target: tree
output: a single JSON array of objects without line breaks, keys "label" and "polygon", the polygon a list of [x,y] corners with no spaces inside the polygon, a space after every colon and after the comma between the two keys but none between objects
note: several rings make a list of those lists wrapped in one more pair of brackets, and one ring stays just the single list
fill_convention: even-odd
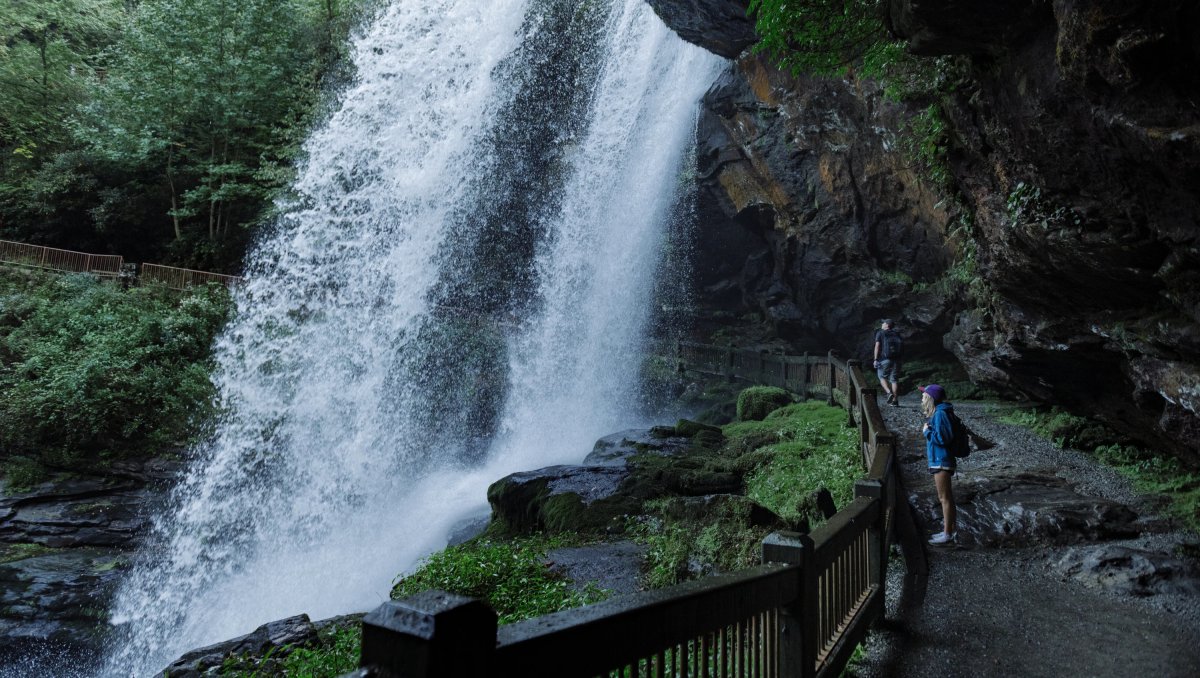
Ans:
[{"label": "tree", "polygon": [[[210,241],[226,237],[234,224],[250,221],[280,181],[280,173],[271,171],[280,163],[289,163],[295,150],[293,128],[305,126],[316,99],[322,63],[318,42],[312,39],[313,0],[145,0],[137,6],[130,29],[116,52],[110,73],[90,113],[90,135],[110,157],[134,164],[158,163],[163,166],[175,239],[182,238],[187,224],[203,227]],[[322,3],[322,8],[333,13],[337,5]]]},{"label": "tree", "polygon": [[121,11],[121,0],[7,0],[0,8],[0,144],[22,158],[31,159],[42,149],[46,152],[66,140],[65,118],[84,97],[94,64],[93,55],[116,33]]}]

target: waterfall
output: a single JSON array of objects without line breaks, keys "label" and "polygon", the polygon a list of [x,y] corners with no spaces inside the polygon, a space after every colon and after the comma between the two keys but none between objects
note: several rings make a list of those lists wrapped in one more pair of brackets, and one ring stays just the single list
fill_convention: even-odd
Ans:
[{"label": "waterfall", "polygon": [[111,613],[115,635],[102,675],[150,675],[187,650],[241,634],[267,621],[305,612],[314,619],[373,608],[386,598],[392,578],[443,544],[454,521],[486,505],[486,485],[510,472],[581,460],[597,437],[641,422],[638,382],[657,266],[692,137],[698,98],[716,76],[720,60],[675,38],[642,0],[397,0],[354,40],[355,81],[342,93],[337,109],[311,137],[285,214],[249,254],[247,284],[237,292],[237,313],[216,345],[222,414],[210,438],[192,452],[192,463],[119,591]]}]

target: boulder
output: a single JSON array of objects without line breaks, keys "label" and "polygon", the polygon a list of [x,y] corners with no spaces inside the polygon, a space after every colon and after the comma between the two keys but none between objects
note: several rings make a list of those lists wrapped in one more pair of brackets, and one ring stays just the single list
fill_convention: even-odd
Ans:
[{"label": "boulder", "polygon": [[1195,563],[1159,553],[1117,545],[1105,544],[1070,548],[1052,563],[1053,569],[1090,587],[1104,589],[1125,595],[1144,596],[1167,594],[1194,598],[1200,595],[1200,574]]},{"label": "boulder", "polygon": [[[1028,545],[1037,543],[1066,544],[1137,536],[1141,529],[1137,514],[1125,505],[1105,499],[1081,495],[1066,481],[1049,471],[1033,471],[1013,474],[998,473],[960,474],[955,480],[955,496],[958,513],[960,541],[971,540],[982,545]],[[909,499],[931,527],[941,524],[941,510],[935,495],[924,488]]]},{"label": "boulder", "polygon": [[[270,653],[273,658],[284,658],[294,648],[312,646],[318,642],[321,631],[334,626],[347,626],[361,623],[362,614],[345,615],[312,623],[307,614],[295,616],[270,622],[245,635],[188,652],[163,670],[162,675],[172,678],[199,678],[210,674],[211,670],[222,667],[228,660],[243,661],[259,670],[257,660]],[[270,670],[264,670],[263,674],[269,674]]]},{"label": "boulder", "polygon": [[757,41],[753,23],[747,15],[748,0],[646,0],[666,25],[684,40],[727,58],[734,58]]}]

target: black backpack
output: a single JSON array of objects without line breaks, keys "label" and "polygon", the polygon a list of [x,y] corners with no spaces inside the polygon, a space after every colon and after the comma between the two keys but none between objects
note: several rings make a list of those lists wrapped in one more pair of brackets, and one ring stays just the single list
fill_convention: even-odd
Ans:
[{"label": "black backpack", "polygon": [[951,425],[952,436],[948,448],[954,458],[965,458],[969,456],[971,452],[969,432],[965,424],[956,414],[952,409],[946,412]]},{"label": "black backpack", "polygon": [[896,360],[901,357],[902,341],[899,332],[890,329],[883,331],[881,341],[881,358],[889,360]]}]

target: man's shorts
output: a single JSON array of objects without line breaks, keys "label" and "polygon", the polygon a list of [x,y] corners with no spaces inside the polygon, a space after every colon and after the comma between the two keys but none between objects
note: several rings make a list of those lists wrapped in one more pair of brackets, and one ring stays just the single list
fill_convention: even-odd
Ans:
[{"label": "man's shorts", "polygon": [[883,359],[879,361],[877,371],[878,379],[885,380],[891,382],[898,382],[900,373],[900,361]]}]

